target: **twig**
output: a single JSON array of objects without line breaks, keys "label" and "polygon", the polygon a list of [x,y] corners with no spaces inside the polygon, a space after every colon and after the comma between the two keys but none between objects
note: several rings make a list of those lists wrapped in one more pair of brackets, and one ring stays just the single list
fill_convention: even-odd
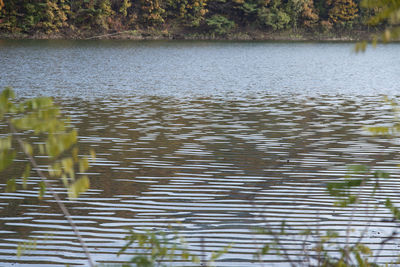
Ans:
[{"label": "twig", "polygon": [[85,40],[95,39],[103,37],[112,36],[121,34],[125,33],[132,32],[132,30],[126,30],[128,31],[124,31],[113,33],[101,35],[92,36],[84,39],[87,39]]},{"label": "twig", "polygon": [[96,265],[92,259],[89,251],[79,231],[70,214],[68,210],[61,200],[57,193],[54,190],[48,180],[44,174],[40,169],[36,161],[32,155],[27,151],[22,140],[18,135],[17,131],[10,121],[7,121],[13,135],[15,136],[18,143],[37,173],[42,181],[45,183],[46,187],[49,191],[55,200],[62,212],[64,216],[67,220],[78,240],[84,252],[90,267],[94,267]]},{"label": "twig", "polygon": [[206,267],[207,265],[206,259],[205,244],[204,236],[202,234],[201,239],[201,266],[202,266]]},{"label": "twig", "polygon": [[[357,208],[357,205],[353,205],[352,210],[351,208],[351,213],[346,230],[346,240],[344,249],[345,263],[349,263],[351,260],[349,253],[350,253],[350,244],[349,246],[350,240],[350,233],[354,216],[355,216],[355,212]],[[364,186],[366,185],[367,179],[363,178],[363,179],[358,189],[356,197],[357,197],[356,203],[354,204],[360,204],[360,199],[362,192]],[[369,172],[365,175],[369,175],[371,173]],[[349,192],[351,193],[351,191],[349,188]]]}]

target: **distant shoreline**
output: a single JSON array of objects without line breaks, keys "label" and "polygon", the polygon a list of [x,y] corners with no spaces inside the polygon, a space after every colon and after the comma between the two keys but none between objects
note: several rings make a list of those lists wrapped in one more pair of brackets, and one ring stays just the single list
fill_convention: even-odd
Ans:
[{"label": "distant shoreline", "polygon": [[71,32],[57,33],[32,33],[34,34],[0,32],[0,39],[14,40],[21,40],[25,39],[30,40],[107,40],[111,39],[124,40],[202,40],[251,41],[322,41],[334,41],[353,42],[365,40],[371,40],[376,32],[362,30],[337,33],[331,32],[322,33],[318,32],[289,32],[291,31],[277,32],[247,31],[241,31],[232,33],[222,36],[218,36],[207,33],[185,32],[181,32],[173,33],[160,30],[127,30],[119,32],[97,33],[86,32],[82,33]]}]

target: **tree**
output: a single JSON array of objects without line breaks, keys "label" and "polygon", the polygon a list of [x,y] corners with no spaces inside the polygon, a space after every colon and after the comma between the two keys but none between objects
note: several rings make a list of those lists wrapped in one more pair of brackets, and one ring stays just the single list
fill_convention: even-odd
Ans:
[{"label": "tree", "polygon": [[355,4],[353,0],[328,0],[327,3],[330,7],[328,14],[329,14],[329,19],[333,24],[344,25],[348,22],[352,21],[358,16],[357,11],[358,13],[358,9],[356,3]]},{"label": "tree", "polygon": [[227,34],[234,28],[235,24],[235,23],[224,16],[220,15],[215,15],[210,18],[206,20],[206,22],[208,26],[212,31],[214,33],[218,35],[225,35]]},{"label": "tree", "polygon": [[198,27],[205,18],[205,14],[208,12],[207,5],[207,0],[168,0],[166,3],[166,11],[168,16],[172,18],[176,18],[185,25],[190,26]]},{"label": "tree", "polygon": [[148,27],[156,26],[160,25],[164,23],[164,17],[165,9],[162,8],[160,0],[139,0],[139,4],[140,10],[139,15],[141,18],[143,25],[143,26]]},{"label": "tree", "polygon": [[300,20],[305,27],[308,28],[313,28],[319,19],[319,17],[316,10],[314,6],[314,1],[312,0],[306,0],[302,1],[302,10],[300,18]]},{"label": "tree", "polygon": [[258,20],[260,24],[263,28],[272,28],[272,30],[280,30],[288,28],[292,20],[292,19],[288,13],[285,6],[281,0],[272,0],[264,7],[258,10]]}]

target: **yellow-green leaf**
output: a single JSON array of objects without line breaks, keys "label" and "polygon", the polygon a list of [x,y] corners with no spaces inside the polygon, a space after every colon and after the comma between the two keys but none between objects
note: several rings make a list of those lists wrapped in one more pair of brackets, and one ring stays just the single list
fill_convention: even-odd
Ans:
[{"label": "yellow-green leaf", "polygon": [[92,148],[90,151],[91,159],[94,163],[96,160],[96,154],[94,150]]},{"label": "yellow-green leaf", "polygon": [[75,175],[74,166],[73,158],[69,157],[61,160],[61,164],[64,171],[66,173],[73,179],[75,179]]},{"label": "yellow-green leaf", "polygon": [[89,179],[87,176],[83,176],[70,185],[68,189],[68,195],[70,199],[74,199],[78,197],[81,193],[85,192],[89,187],[90,183]]},{"label": "yellow-green leaf", "polygon": [[44,182],[42,180],[39,184],[39,199],[42,199],[44,195],[46,190],[46,186]]},{"label": "yellow-green leaf", "polygon": [[22,178],[23,182],[23,188],[26,189],[27,185],[27,180],[30,174],[31,170],[31,165],[28,163],[25,168]]},{"label": "yellow-green leaf", "polygon": [[11,178],[13,179],[9,179],[7,182],[6,187],[6,192],[15,192],[16,190],[16,182],[15,178]]},{"label": "yellow-green leaf", "polygon": [[80,158],[79,164],[79,168],[80,172],[85,172],[89,167],[89,162],[87,158],[85,157],[81,159]]},{"label": "yellow-green leaf", "polygon": [[28,155],[32,155],[33,154],[33,150],[32,146],[28,143],[27,142],[23,142],[23,148],[24,152],[28,154]]},{"label": "yellow-green leaf", "polygon": [[16,154],[15,151],[11,151],[8,149],[3,149],[5,150],[0,150],[0,171],[1,171],[7,168],[14,160]]}]

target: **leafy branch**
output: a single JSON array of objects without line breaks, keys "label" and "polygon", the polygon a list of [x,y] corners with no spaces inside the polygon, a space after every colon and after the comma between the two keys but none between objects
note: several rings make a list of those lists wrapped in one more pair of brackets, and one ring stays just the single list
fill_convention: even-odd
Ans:
[{"label": "leafy branch", "polygon": [[[71,215],[59,196],[53,188],[48,176],[60,178],[67,189],[69,199],[78,197],[80,193],[85,192],[89,186],[89,178],[84,175],[76,179],[75,169],[79,168],[79,172],[85,172],[89,167],[89,158],[85,157],[81,158],[78,155],[78,148],[74,147],[77,142],[77,131],[68,125],[68,120],[62,118],[60,110],[53,102],[50,98],[34,98],[18,104],[12,102],[15,96],[11,88],[6,88],[0,95],[0,120],[5,121],[9,128],[10,132],[6,137],[0,138],[0,171],[2,171],[13,163],[19,147],[28,162],[22,175],[23,187],[27,187],[27,180],[32,170],[35,171],[41,181],[39,185],[39,198],[43,197],[46,190],[48,190],[56,202],[77,238],[86,256],[89,266],[95,266],[88,249]],[[44,142],[37,145],[40,154],[45,155],[52,163],[49,167],[47,176],[41,169],[35,158],[36,147],[22,139],[22,134],[30,134],[41,138],[46,137]],[[6,191],[15,191],[17,188],[15,179],[8,179]],[[95,155],[92,151],[92,159],[94,160]],[[73,156],[66,156],[70,152]],[[12,147],[16,143],[18,147]]]}]

